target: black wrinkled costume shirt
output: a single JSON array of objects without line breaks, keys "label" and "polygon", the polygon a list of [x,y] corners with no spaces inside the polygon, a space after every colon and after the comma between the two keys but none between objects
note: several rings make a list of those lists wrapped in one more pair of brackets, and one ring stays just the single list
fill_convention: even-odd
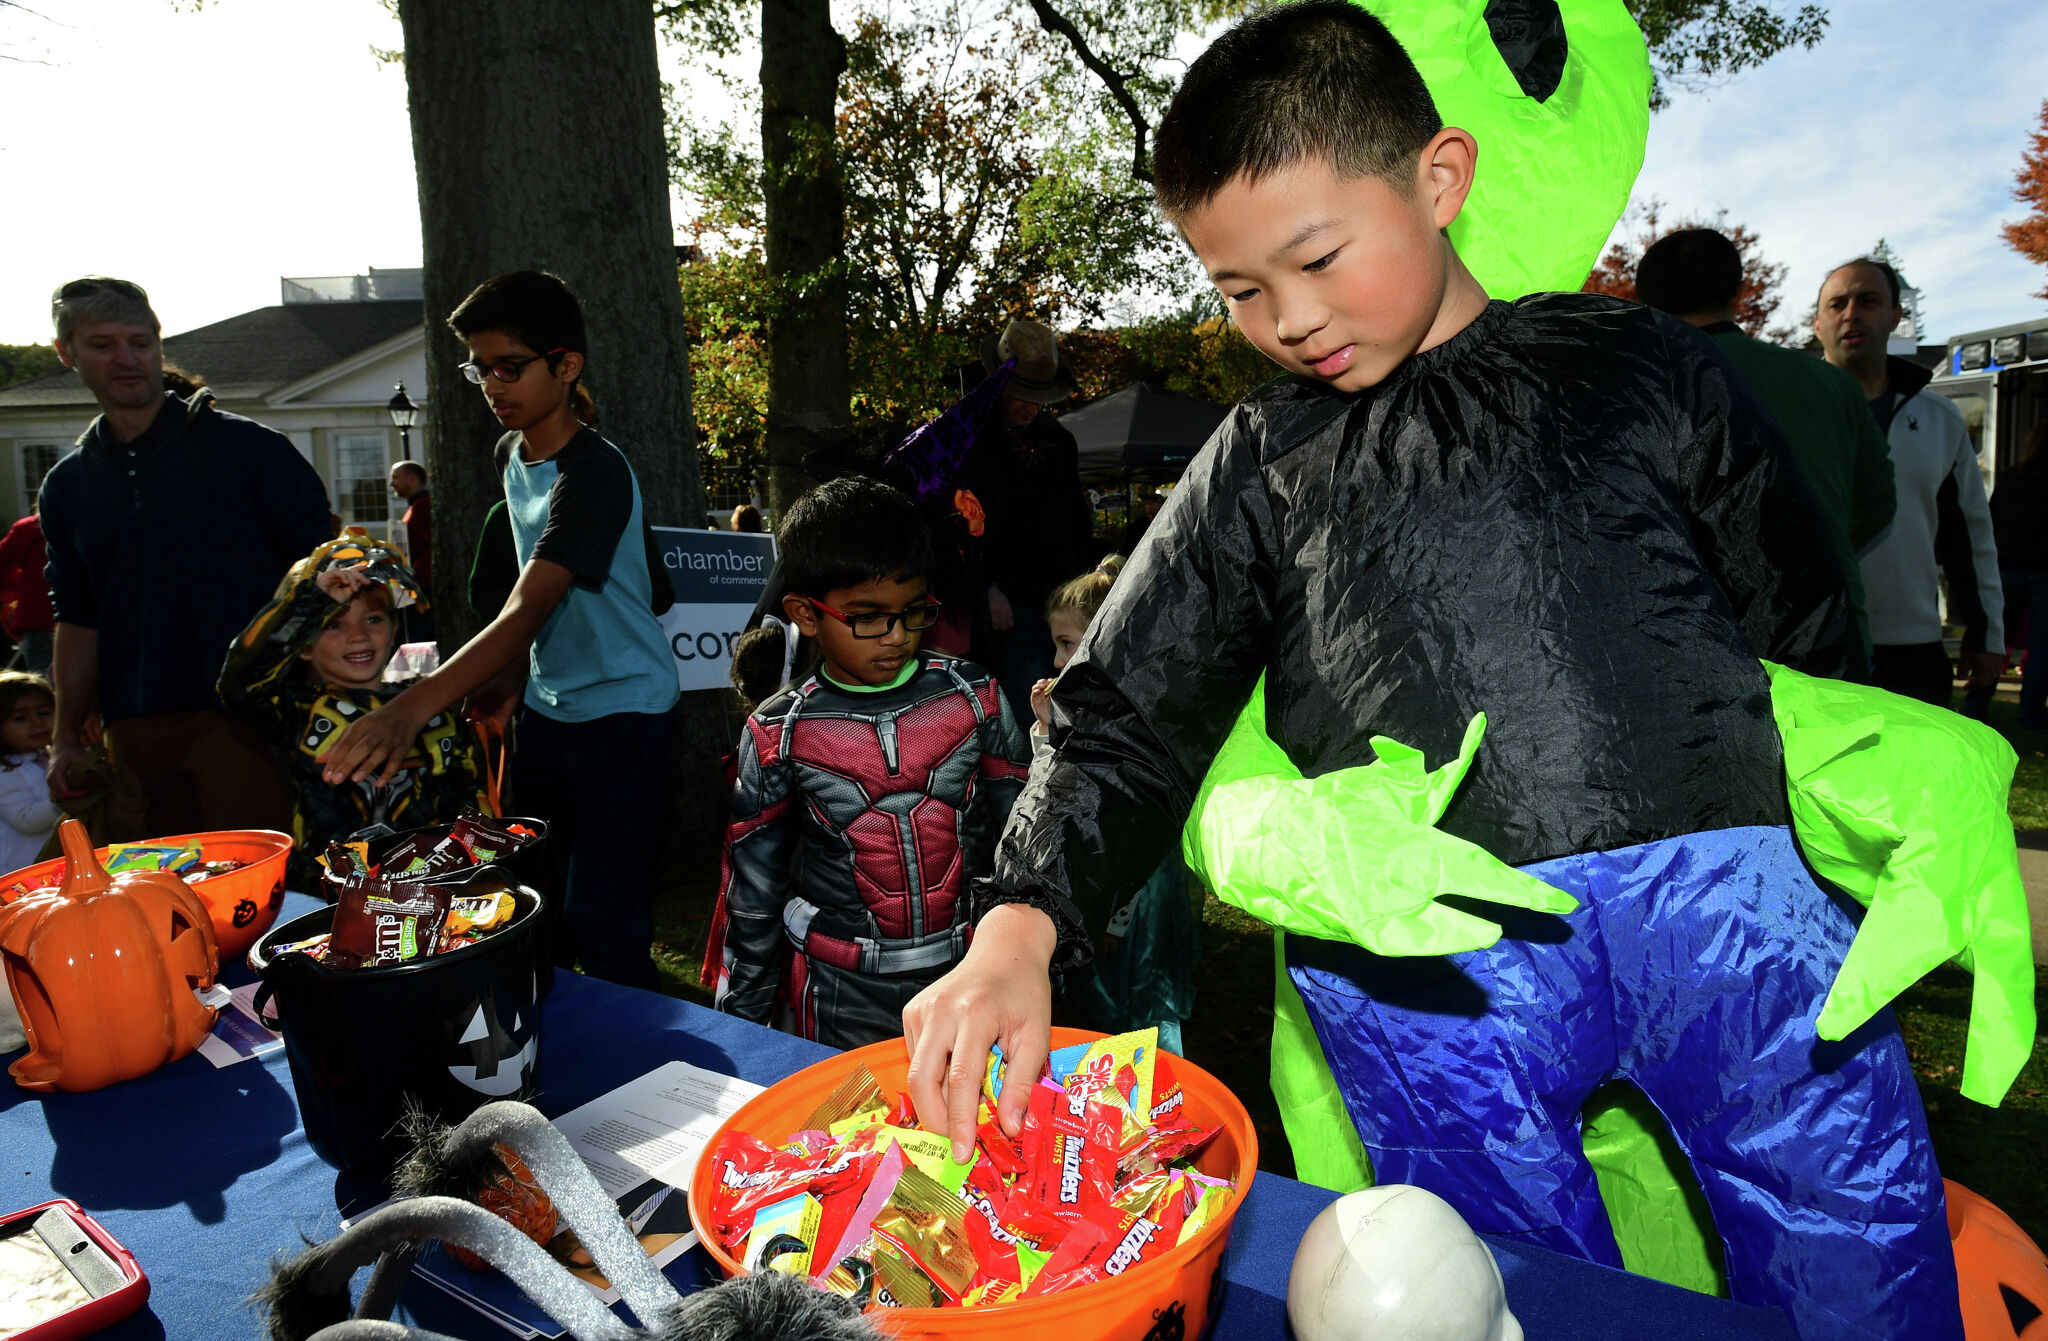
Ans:
[{"label": "black wrinkled costume shirt", "polygon": [[1770,419],[1729,362],[1697,331],[1643,307],[1576,293],[1491,303],[1472,325],[1363,393],[1343,394],[1305,378],[1279,379],[1247,397],[1199,454],[1118,582],[1054,694],[1057,759],[1026,788],[1003,839],[995,881],[978,890],[977,909],[1017,898],[1046,905],[1061,924],[1063,960],[1176,841],[1195,789],[1263,671],[1270,732],[1307,776],[1370,762],[1375,733],[1421,748],[1433,769],[1454,756],[1467,721],[1485,711],[1486,740],[1441,826],[1513,865],[1725,827],[1787,823],[1781,756],[1760,656],[1820,675],[1844,674],[1859,647],[1848,598],[1819,513]]}]

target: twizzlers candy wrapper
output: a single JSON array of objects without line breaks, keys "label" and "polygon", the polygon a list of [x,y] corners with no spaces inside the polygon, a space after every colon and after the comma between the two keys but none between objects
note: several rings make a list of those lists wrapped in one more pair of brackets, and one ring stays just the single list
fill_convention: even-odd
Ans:
[{"label": "twizzlers candy wrapper", "polygon": [[1086,1098],[1080,1090],[1069,1089],[1052,1102],[1047,1134],[1040,1144],[1036,1195],[1055,1215],[1067,1220],[1078,1220],[1089,1207],[1108,1204],[1114,1191],[1122,1126],[1121,1114],[1108,1104]]},{"label": "twizzlers candy wrapper", "polygon": [[745,1133],[728,1133],[721,1141],[713,1163],[719,1180],[713,1199],[713,1217],[728,1245],[736,1243],[750,1231],[755,1213],[763,1207],[807,1191],[822,1200],[849,1187],[865,1186],[880,1156],[879,1151],[833,1150],[817,1157],[798,1156],[774,1148]]}]

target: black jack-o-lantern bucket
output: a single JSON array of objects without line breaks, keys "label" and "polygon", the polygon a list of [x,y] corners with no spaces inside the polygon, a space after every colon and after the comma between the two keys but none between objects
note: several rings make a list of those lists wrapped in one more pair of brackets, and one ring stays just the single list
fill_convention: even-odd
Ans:
[{"label": "black jack-o-lantern bucket", "polygon": [[487,865],[471,869],[463,880],[437,880],[456,894],[480,887],[511,890],[517,905],[509,925],[465,948],[408,963],[350,970],[332,969],[301,953],[275,954],[275,949],[329,932],[334,909],[324,907],[274,928],[250,950],[248,963],[264,978],[255,1001],[260,1015],[281,1031],[308,1143],[321,1158],[347,1172],[382,1180],[406,1150],[399,1123],[410,1102],[451,1123],[493,1099],[532,1099],[538,1087],[540,934],[544,920],[541,894],[512,880],[505,868]]}]

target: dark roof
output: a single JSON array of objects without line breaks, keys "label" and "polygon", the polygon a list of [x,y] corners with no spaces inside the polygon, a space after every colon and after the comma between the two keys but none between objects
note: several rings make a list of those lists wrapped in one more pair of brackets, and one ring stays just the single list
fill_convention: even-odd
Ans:
[{"label": "dark roof", "polygon": [[[223,399],[253,399],[325,369],[422,323],[423,303],[415,299],[354,303],[307,303],[266,307],[164,339],[165,360],[202,378]],[[92,397],[68,368],[0,391],[0,408],[37,405],[92,404]]]}]

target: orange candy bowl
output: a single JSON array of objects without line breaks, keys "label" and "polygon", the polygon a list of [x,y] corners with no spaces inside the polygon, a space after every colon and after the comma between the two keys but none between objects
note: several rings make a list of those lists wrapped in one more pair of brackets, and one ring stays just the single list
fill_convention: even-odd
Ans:
[{"label": "orange candy bowl", "polygon": [[[1172,1059],[1190,1121],[1222,1128],[1194,1160],[1194,1167],[1208,1176],[1231,1178],[1234,1190],[1225,1208],[1190,1240],[1111,1279],[1016,1303],[977,1308],[885,1309],[868,1315],[888,1334],[908,1338],[976,1338],[980,1341],[1075,1341],[1144,1341],[1149,1335],[1200,1336],[1220,1294],[1222,1259],[1235,1217],[1257,1172],[1257,1138],[1249,1115],[1229,1090],[1207,1072],[1177,1056]],[[711,1199],[718,1180],[714,1163],[720,1140],[728,1130],[751,1134],[772,1145],[791,1135],[856,1065],[865,1065],[886,1092],[902,1090],[908,1066],[906,1042],[897,1038],[829,1058],[778,1082],[734,1113],[707,1144],[692,1177],[688,1209],[703,1246],[728,1276],[745,1274],[739,1262],[719,1245],[713,1224]],[[1087,1030],[1054,1028],[1051,1041],[1054,1049],[1105,1037]]]},{"label": "orange candy bowl", "polygon": [[[276,920],[285,893],[285,865],[294,841],[282,832],[263,830],[235,830],[147,839],[124,845],[180,846],[196,842],[205,861],[238,860],[246,863],[241,869],[187,884],[209,915],[221,961],[241,957]],[[57,857],[0,877],[0,891],[7,891],[17,884],[54,886],[63,878],[64,860]],[[98,859],[106,862],[110,848],[97,848]],[[0,899],[10,901],[15,895],[0,892]]]}]

